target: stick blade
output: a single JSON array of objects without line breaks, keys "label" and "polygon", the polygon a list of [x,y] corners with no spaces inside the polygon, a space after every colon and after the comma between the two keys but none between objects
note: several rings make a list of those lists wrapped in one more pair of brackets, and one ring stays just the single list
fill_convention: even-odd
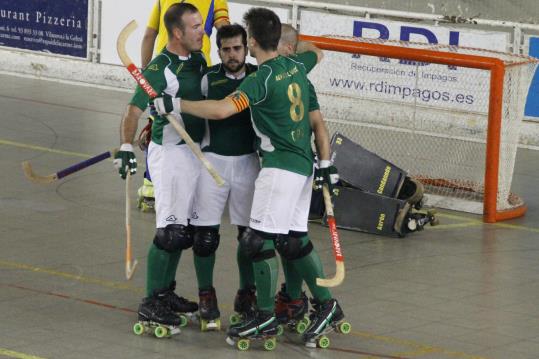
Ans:
[{"label": "stick blade", "polygon": [[41,176],[34,173],[30,163],[29,161],[25,161],[23,162],[22,163],[22,168],[25,175],[27,179],[34,183],[43,184],[49,184],[53,182],[58,179],[56,174],[52,174],[47,176]]},{"label": "stick blade", "polygon": [[130,280],[135,272],[138,263],[139,262],[135,259],[132,264],[130,262],[126,262],[125,275],[126,273],[126,280]]},{"label": "stick blade", "polygon": [[342,261],[337,261],[336,264],[336,272],[334,277],[325,279],[321,278],[317,278],[315,283],[319,286],[326,287],[335,287],[340,285],[344,281],[345,275],[345,271],[344,262]]}]

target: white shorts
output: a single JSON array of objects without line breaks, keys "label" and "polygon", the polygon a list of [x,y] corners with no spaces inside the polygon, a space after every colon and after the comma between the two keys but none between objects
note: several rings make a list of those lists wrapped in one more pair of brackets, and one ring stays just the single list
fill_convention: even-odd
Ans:
[{"label": "white shorts", "polygon": [[201,163],[193,154],[187,145],[159,145],[151,141],[148,150],[148,165],[154,187],[156,219],[156,228],[161,228],[165,227],[169,224],[178,224],[187,225],[192,211],[192,206],[197,183],[201,168]]},{"label": "white shorts", "polygon": [[250,218],[250,227],[254,229],[269,233],[287,234],[291,230],[301,232],[307,232],[308,217],[312,192],[312,176],[307,177],[299,174],[284,170],[275,168],[263,168],[260,173],[255,183],[255,190]]},{"label": "white shorts", "polygon": [[254,184],[260,170],[259,159],[255,153],[241,156],[224,156],[211,153],[205,153],[206,158],[215,168],[225,181],[225,183],[222,187],[218,187],[214,180],[208,172],[202,169],[199,179],[194,202],[191,223],[195,225],[204,226],[211,226],[220,224],[226,203],[228,198],[228,206],[231,225],[248,226],[254,190]]}]

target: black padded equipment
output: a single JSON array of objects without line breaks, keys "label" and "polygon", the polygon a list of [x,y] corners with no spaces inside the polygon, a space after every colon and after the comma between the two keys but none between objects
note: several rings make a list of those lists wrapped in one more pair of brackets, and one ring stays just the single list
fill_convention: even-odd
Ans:
[{"label": "black padded equipment", "polygon": [[206,227],[197,227],[194,235],[193,250],[194,254],[200,257],[207,257],[215,253],[219,245],[220,241],[220,236],[216,228]]},{"label": "black padded equipment", "polygon": [[241,235],[238,239],[240,248],[246,256],[250,258],[254,261],[259,261],[271,258],[275,256],[275,250],[269,250],[261,251],[265,240],[273,240],[274,236],[271,238],[265,239],[261,234],[251,228],[247,228]]},{"label": "black padded equipment", "polygon": [[190,248],[193,244],[193,237],[192,233],[187,226],[179,224],[170,224],[163,228],[157,228],[153,243],[160,249],[171,253]]}]

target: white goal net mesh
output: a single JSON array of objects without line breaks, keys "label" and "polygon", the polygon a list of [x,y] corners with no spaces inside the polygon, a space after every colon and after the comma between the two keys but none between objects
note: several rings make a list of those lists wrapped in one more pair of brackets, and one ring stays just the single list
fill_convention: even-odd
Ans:
[{"label": "white goal net mesh", "polygon": [[[316,87],[321,107],[331,133],[338,131],[368,149],[407,171],[411,176],[419,179],[427,186],[427,205],[483,214],[483,198],[485,178],[487,128],[489,120],[490,71],[473,68],[468,68],[406,60],[346,53],[326,50],[324,60],[311,72],[310,79]],[[501,211],[523,205],[522,201],[510,192],[515,160],[527,94],[537,63],[531,58],[483,50],[437,45],[384,41],[385,45],[432,50],[445,53],[449,59],[453,53],[498,58],[505,63],[505,77],[503,87],[499,165],[497,200],[497,210]],[[346,40],[383,44],[380,40],[350,38]]]}]

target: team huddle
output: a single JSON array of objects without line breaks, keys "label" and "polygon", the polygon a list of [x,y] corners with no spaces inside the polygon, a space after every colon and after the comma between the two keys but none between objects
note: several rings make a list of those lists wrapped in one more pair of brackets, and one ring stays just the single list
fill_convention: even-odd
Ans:
[{"label": "team huddle", "polygon": [[[262,339],[267,350],[275,349],[276,339],[285,325],[297,331],[308,346],[328,346],[330,340],[324,335],[334,330],[346,333],[350,328],[337,301],[326,287],[318,286],[315,279],[325,277],[319,256],[308,236],[308,218],[312,188],[321,189],[324,184],[331,190],[336,178],[336,170],[331,165],[328,133],[320,113],[315,91],[307,76],[324,55],[313,44],[299,41],[295,28],[281,23],[276,13],[264,8],[252,8],[242,16],[246,27],[222,21],[218,29],[216,42],[221,63],[208,68],[206,57],[201,50],[206,37],[203,17],[196,6],[183,2],[171,5],[164,14],[163,21],[168,34],[166,46],[145,67],[143,75],[160,96],[152,100],[139,86],[129,103],[121,123],[121,146],[115,160],[122,178],[135,173],[137,166],[133,145],[139,119],[148,106],[152,107],[151,139],[147,148],[147,168],[155,196],[156,232],[147,257],[146,295],[139,307],[135,332],[141,333],[151,327],[157,336],[171,334],[186,322],[186,315],[198,312],[202,330],[220,329],[220,313],[213,281],[215,260],[220,241],[219,227],[226,204],[232,225],[237,225],[237,259],[239,283],[234,303],[235,315],[231,317],[227,341],[243,349],[249,348],[249,339]],[[199,304],[176,295],[176,272],[182,251],[192,248],[199,291]],[[207,159],[226,182],[220,187],[168,121],[166,116],[173,116],[200,147]],[[278,266],[276,251],[280,257],[285,280],[277,294]],[[309,301],[303,289],[304,281],[312,294],[310,316],[308,312]],[[258,66],[246,63],[247,51],[257,60]],[[314,134],[318,162],[316,166],[311,143]]]}]

